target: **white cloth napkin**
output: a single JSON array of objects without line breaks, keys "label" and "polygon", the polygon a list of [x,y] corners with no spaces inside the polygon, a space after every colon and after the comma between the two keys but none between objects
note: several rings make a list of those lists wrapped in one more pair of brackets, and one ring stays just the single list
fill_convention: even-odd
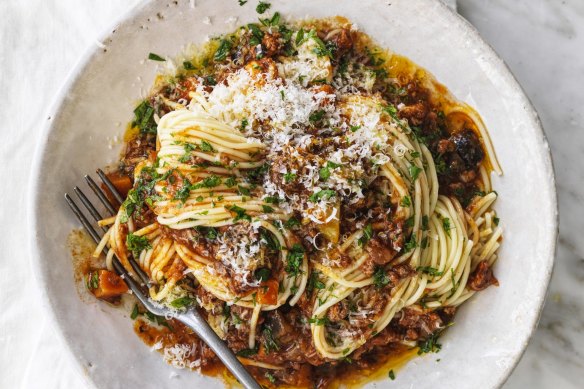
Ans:
[{"label": "white cloth napkin", "polygon": [[96,43],[96,38],[122,14],[136,4],[138,0],[61,0],[57,1],[35,0],[2,0],[0,4],[0,91],[0,183],[0,245],[2,251],[0,265],[0,388],[82,388],[87,386],[60,340],[39,302],[40,292],[32,276],[28,249],[29,233],[27,218],[28,184],[31,162],[48,107],[56,93],[82,53],[91,45]]}]

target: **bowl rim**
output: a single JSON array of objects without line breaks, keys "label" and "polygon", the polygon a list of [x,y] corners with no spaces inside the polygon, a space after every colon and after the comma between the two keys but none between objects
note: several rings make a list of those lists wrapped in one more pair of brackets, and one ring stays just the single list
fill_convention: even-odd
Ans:
[{"label": "bowl rim", "polygon": [[[46,264],[40,250],[41,231],[39,230],[38,217],[41,196],[39,192],[41,169],[43,159],[46,154],[48,139],[53,131],[55,119],[61,114],[66,104],[67,93],[83,74],[85,68],[99,52],[100,48],[92,43],[81,55],[69,72],[64,82],[57,91],[44,115],[45,119],[36,145],[28,183],[30,190],[26,199],[27,225],[33,233],[29,235],[28,243],[29,261],[42,308],[48,314],[59,342],[63,345],[67,359],[74,363],[76,372],[90,388],[98,387],[83,367],[81,357],[74,352],[71,341],[66,337],[49,294],[43,292],[49,288],[46,276]],[[541,156],[547,175],[550,187],[548,199],[553,215],[549,229],[552,234],[548,253],[544,254],[545,266],[541,271],[547,274],[539,290],[537,309],[529,319],[530,323],[526,327],[530,329],[519,350],[513,357],[513,361],[502,370],[495,387],[500,388],[506,382],[524,354],[530,340],[535,333],[544,308],[554,267],[559,229],[559,215],[555,171],[548,140],[536,110],[529,98],[505,62],[469,21],[448,6],[441,0],[422,0],[429,4],[437,2],[437,7],[455,26],[467,34],[472,46],[480,47],[485,58],[503,78],[508,87],[517,92],[527,114],[531,119],[529,125],[534,131],[533,136],[538,138],[543,152]],[[113,37],[113,32],[118,26],[131,21],[145,8],[151,5],[156,0],[146,0],[137,4],[118,17],[96,36],[96,40],[100,42]]]}]

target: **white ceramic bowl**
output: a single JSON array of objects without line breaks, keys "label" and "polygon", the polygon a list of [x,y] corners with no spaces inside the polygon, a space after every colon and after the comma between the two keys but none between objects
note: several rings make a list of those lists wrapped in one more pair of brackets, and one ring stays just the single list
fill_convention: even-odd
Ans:
[{"label": "white ceramic bowl", "polygon": [[[494,388],[502,385],[518,361],[537,323],[552,270],[557,228],[557,208],[553,172],[548,146],[534,109],[505,65],[467,22],[436,0],[394,0],[390,2],[370,0],[313,0],[309,1],[271,1],[273,10],[279,10],[287,17],[322,17],[336,15],[346,16],[385,47],[405,55],[431,72],[459,98],[475,107],[488,127],[505,174],[494,178],[493,184],[500,196],[496,206],[505,230],[504,241],[495,271],[501,285],[478,294],[462,307],[456,319],[456,325],[447,331],[441,352],[415,359],[398,373],[399,386],[418,388]],[[177,371],[180,379],[168,379],[173,369],[165,364],[158,353],[150,351],[133,333],[131,321],[119,311],[99,302],[80,301],[73,277],[72,261],[65,242],[69,232],[79,226],[64,202],[63,193],[82,181],[83,175],[116,160],[121,144],[111,145],[113,137],[121,135],[137,100],[147,92],[155,74],[155,63],[145,60],[149,52],[174,56],[189,42],[202,42],[206,36],[230,31],[238,25],[257,20],[254,0],[241,8],[235,0],[225,1],[197,0],[195,9],[188,0],[174,2],[167,0],[146,3],[136,8],[102,38],[105,48],[94,47],[88,51],[61,92],[46,124],[34,165],[31,202],[32,246],[33,264],[51,312],[68,346],[90,382],[100,388],[134,388],[223,387],[221,382],[187,371]],[[381,387],[390,383],[382,381],[369,385]],[[211,24],[203,22],[209,16]]]}]

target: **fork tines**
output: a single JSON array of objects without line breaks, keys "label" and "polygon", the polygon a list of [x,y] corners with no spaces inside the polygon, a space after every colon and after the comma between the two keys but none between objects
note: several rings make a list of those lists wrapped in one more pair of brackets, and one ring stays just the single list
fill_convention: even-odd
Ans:
[{"label": "fork tines", "polygon": [[[150,286],[150,281],[148,275],[144,272],[133,258],[128,258],[130,264],[140,280],[138,283],[120,262],[115,255],[112,262],[115,271],[125,280],[129,287],[138,298],[144,303],[147,299],[147,294],[144,290],[144,286]],[[69,206],[80,222],[96,244],[100,242],[103,237],[97,231],[89,220],[68,193],[65,193],[65,198]],[[85,179],[88,185],[105,208],[110,217],[116,215],[119,205],[114,204],[110,201],[106,192],[89,175],[85,175]],[[79,187],[75,186],[73,190],[83,205],[96,223],[104,218],[94,205]],[[112,195],[120,204],[123,203],[123,198],[112,183],[101,169],[97,169],[97,173],[103,183]],[[103,232],[107,231],[107,227],[100,227]],[[107,254],[107,246],[103,251]]]}]

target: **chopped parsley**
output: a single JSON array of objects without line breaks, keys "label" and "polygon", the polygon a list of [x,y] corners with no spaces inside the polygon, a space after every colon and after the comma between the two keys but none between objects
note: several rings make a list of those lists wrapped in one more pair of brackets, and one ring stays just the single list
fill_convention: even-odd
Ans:
[{"label": "chopped parsley", "polygon": [[408,127],[398,116],[397,108],[393,105],[391,104],[387,106],[382,106],[382,111],[388,114],[396,123],[403,131],[408,131]]},{"label": "chopped parsley", "polygon": [[326,165],[322,168],[319,171],[319,175],[320,179],[324,181],[328,180],[329,177],[330,179],[331,172],[330,174],[330,169],[334,169],[339,167],[342,165],[340,164],[329,161],[327,161]]},{"label": "chopped parsley", "polygon": [[373,276],[373,282],[376,288],[380,289],[386,286],[390,283],[390,280],[385,271],[383,267],[378,267]]},{"label": "chopped parsley", "polygon": [[440,276],[444,274],[444,272],[437,269],[433,267],[427,266],[420,266],[416,268],[416,272],[417,271],[421,273],[427,274],[431,276]]},{"label": "chopped parsley", "polygon": [[232,177],[228,177],[224,182],[225,185],[229,188],[233,187],[233,186],[237,185],[237,183],[235,177],[231,176]]},{"label": "chopped parsley", "polygon": [[388,376],[391,380],[395,380],[396,376],[395,378],[395,374],[393,370],[390,370],[388,374]]},{"label": "chopped parsley", "polygon": [[358,240],[358,243],[360,247],[364,247],[369,241],[373,236],[373,231],[372,226],[371,224],[367,224],[364,228],[361,236]]},{"label": "chopped parsley", "polygon": [[443,218],[442,221],[442,225],[445,232],[448,236],[449,237],[451,237],[450,230],[454,227],[451,227],[449,218]]},{"label": "chopped parsley", "polygon": [[227,39],[222,39],[214,55],[214,61],[217,62],[221,62],[225,60],[231,49],[232,45],[231,41]]},{"label": "chopped parsley", "polygon": [[237,215],[233,218],[234,223],[240,220],[245,220],[251,222],[251,218],[250,216],[246,214],[245,209],[242,208],[236,205],[231,205],[233,206],[226,206],[225,208],[232,212],[233,212]]},{"label": "chopped parsley", "polygon": [[238,0],[239,5],[241,6],[245,5],[248,1],[249,0]]},{"label": "chopped parsley", "polygon": [[260,21],[263,25],[268,27],[272,26],[276,26],[279,25],[280,21],[280,15],[277,11],[271,18],[260,19]]},{"label": "chopped parsley", "polygon": [[429,230],[429,219],[427,215],[424,215],[422,218],[422,230],[425,231]]},{"label": "chopped parsley", "polygon": [[160,61],[167,61],[164,58],[154,53],[149,53],[148,58],[149,60]]},{"label": "chopped parsley", "polygon": [[258,353],[259,349],[259,345],[255,344],[257,345],[253,348],[246,348],[241,350],[236,353],[237,356],[245,357],[249,357]]},{"label": "chopped parsley", "polygon": [[217,238],[218,234],[218,232],[216,228],[212,227],[208,227],[207,233],[206,234],[206,238],[210,240],[213,240]]},{"label": "chopped parsley", "polygon": [[[130,190],[126,199],[121,206],[125,211],[125,213],[121,215],[121,223],[127,223],[129,218],[137,211],[139,211],[143,206],[144,199],[148,200],[148,197],[151,193],[156,183],[167,178],[173,172],[171,170],[162,175],[158,174],[155,169],[159,166],[157,161],[154,166],[143,168],[134,188]],[[146,182],[146,178],[149,174],[150,178],[150,182]],[[158,197],[153,197],[154,200],[158,200]],[[152,203],[152,197],[151,200],[146,203]]]},{"label": "chopped parsley", "polygon": [[412,234],[410,238],[406,243],[404,249],[405,250],[404,252],[406,253],[411,251],[418,247],[417,244],[416,235],[414,234]]},{"label": "chopped parsley", "polygon": [[279,204],[281,200],[280,198],[272,196],[268,196],[263,199],[264,202],[272,204]]},{"label": "chopped parsley", "polygon": [[310,318],[309,317],[308,321],[310,324],[314,324],[318,326],[326,325],[329,324],[329,321],[327,317],[325,316],[321,318],[315,316]]},{"label": "chopped parsley", "polygon": [[419,175],[422,171],[422,169],[413,164],[409,166],[409,172],[412,179],[412,181],[416,181]]},{"label": "chopped parsley", "polygon": [[288,183],[292,182],[296,179],[297,175],[298,174],[288,172],[284,174],[284,179],[286,183]]},{"label": "chopped parsley", "polygon": [[437,156],[434,161],[435,163],[435,168],[438,175],[443,174],[447,172],[448,168],[446,164],[446,163],[442,157],[443,156]]},{"label": "chopped parsley", "polygon": [[314,124],[315,123],[319,122],[324,117],[325,113],[325,111],[321,109],[322,110],[318,110],[310,114],[309,119],[310,123]]},{"label": "chopped parsley", "polygon": [[206,85],[208,85],[213,86],[217,84],[217,82],[213,75],[208,75],[204,77],[204,81]]},{"label": "chopped parsley", "polygon": [[401,200],[400,204],[402,207],[406,207],[406,208],[411,206],[411,201],[409,196],[404,196]]},{"label": "chopped parsley", "polygon": [[265,242],[266,246],[270,249],[276,251],[280,250],[280,246],[279,242],[269,231],[262,229],[261,228],[260,233],[263,242]]},{"label": "chopped parsley", "polygon": [[285,223],[284,221],[284,226],[286,229],[290,229],[300,225],[300,221],[294,217],[290,217]]},{"label": "chopped parsley", "polygon": [[179,159],[179,162],[184,163],[188,162],[190,160],[192,151],[194,151],[195,150],[197,146],[193,144],[189,143],[185,143],[183,147],[185,152]]},{"label": "chopped parsley", "polygon": [[217,186],[221,184],[221,179],[220,177],[215,175],[210,175],[212,176],[205,177],[205,178],[194,185],[192,185],[192,189],[208,188],[212,188]]},{"label": "chopped parsley", "polygon": [[290,276],[298,276],[301,272],[300,266],[301,267],[304,256],[304,249],[301,244],[295,243],[290,249],[287,258],[287,262],[285,270]]},{"label": "chopped parsley", "polygon": [[267,281],[270,278],[271,274],[271,270],[267,268],[260,268],[255,271],[254,276],[256,280],[263,282]]},{"label": "chopped parsley", "polygon": [[249,40],[250,46],[255,46],[260,45],[264,36],[264,32],[255,24],[248,24],[248,29],[251,33],[250,42]]},{"label": "chopped parsley", "polygon": [[313,271],[310,275],[310,276],[307,282],[306,289],[308,292],[312,292],[313,290],[318,289],[320,290],[325,288],[325,283],[320,280],[319,276],[319,272]]},{"label": "chopped parsley", "polygon": [[186,184],[176,191],[174,196],[173,199],[181,201],[184,204],[189,197],[190,195],[191,184],[187,181],[186,180]]},{"label": "chopped parsley", "polygon": [[415,223],[415,219],[414,215],[413,215],[406,219],[405,224],[406,227],[411,228],[413,227]]},{"label": "chopped parsley", "polygon": [[442,345],[438,343],[438,339],[441,332],[437,332],[430,335],[429,335],[427,339],[422,342],[418,344],[419,349],[418,350],[418,355],[423,355],[421,354],[433,352],[436,353],[440,351],[442,346]]},{"label": "chopped parsley", "polygon": [[128,250],[131,251],[135,259],[137,259],[142,251],[152,248],[151,244],[145,236],[140,236],[129,233],[126,238],[126,245]]},{"label": "chopped parsley", "polygon": [[267,326],[263,329],[262,333],[264,340],[264,344],[265,350],[268,354],[273,351],[279,351],[280,347],[273,335],[272,328],[268,326]]},{"label": "chopped parsley", "polygon": [[154,109],[147,100],[143,100],[134,110],[135,117],[132,123],[132,127],[138,127],[141,134],[157,134],[157,125],[154,119],[154,115],[155,111]]},{"label": "chopped parsley", "polygon": [[336,191],[328,189],[322,190],[321,188],[321,190],[312,194],[309,198],[310,201],[315,203],[321,200],[327,200],[337,195]]},{"label": "chopped parsley", "polygon": [[215,150],[211,144],[205,140],[202,140],[200,146],[199,146],[202,151],[207,152],[214,152]]},{"label": "chopped parsley", "polygon": [[183,64],[184,69],[187,70],[194,70],[196,69],[192,62],[188,61],[184,61]]},{"label": "chopped parsley", "polygon": [[265,376],[270,382],[271,383],[276,383],[276,379],[268,370],[266,373],[265,371]]},{"label": "chopped parsley", "polygon": [[173,307],[178,309],[187,307],[195,304],[196,300],[196,299],[189,297],[184,296],[186,297],[181,297],[173,300],[170,304]]},{"label": "chopped parsley", "polygon": [[497,226],[499,225],[500,219],[498,217],[494,217],[493,219],[493,223]]},{"label": "chopped parsley", "polygon": [[242,119],[240,127],[239,126],[240,131],[244,131],[249,124],[249,123],[247,118],[243,118],[245,119]]},{"label": "chopped parsley", "polygon": [[98,288],[99,286],[99,276],[98,271],[94,271],[87,275],[86,285],[89,290],[93,290]]},{"label": "chopped parsley", "polygon": [[251,193],[250,189],[241,185],[239,185],[237,186],[238,190],[237,190],[239,194],[246,196],[250,196],[251,194]]},{"label": "chopped parsley", "polygon": [[137,302],[134,306],[130,316],[131,319],[134,320],[137,318],[140,313],[139,310]]},{"label": "chopped parsley", "polygon": [[451,294],[447,297],[449,298],[453,296],[456,292],[458,288],[460,285],[460,281],[456,282],[455,273],[453,268],[451,268],[451,279],[452,285],[450,293]]},{"label": "chopped parsley", "polygon": [[260,14],[262,14],[266,12],[271,6],[271,4],[260,0],[259,4],[256,7],[256,12]]},{"label": "chopped parsley", "polygon": [[272,213],[274,212],[274,208],[270,207],[271,206],[265,205],[263,203],[262,208],[263,212],[266,213]]},{"label": "chopped parsley", "polygon": [[150,321],[153,323],[157,324],[157,325],[166,327],[172,331],[173,329],[164,317],[156,315],[148,311],[146,311],[145,313],[144,311],[144,316]]}]

